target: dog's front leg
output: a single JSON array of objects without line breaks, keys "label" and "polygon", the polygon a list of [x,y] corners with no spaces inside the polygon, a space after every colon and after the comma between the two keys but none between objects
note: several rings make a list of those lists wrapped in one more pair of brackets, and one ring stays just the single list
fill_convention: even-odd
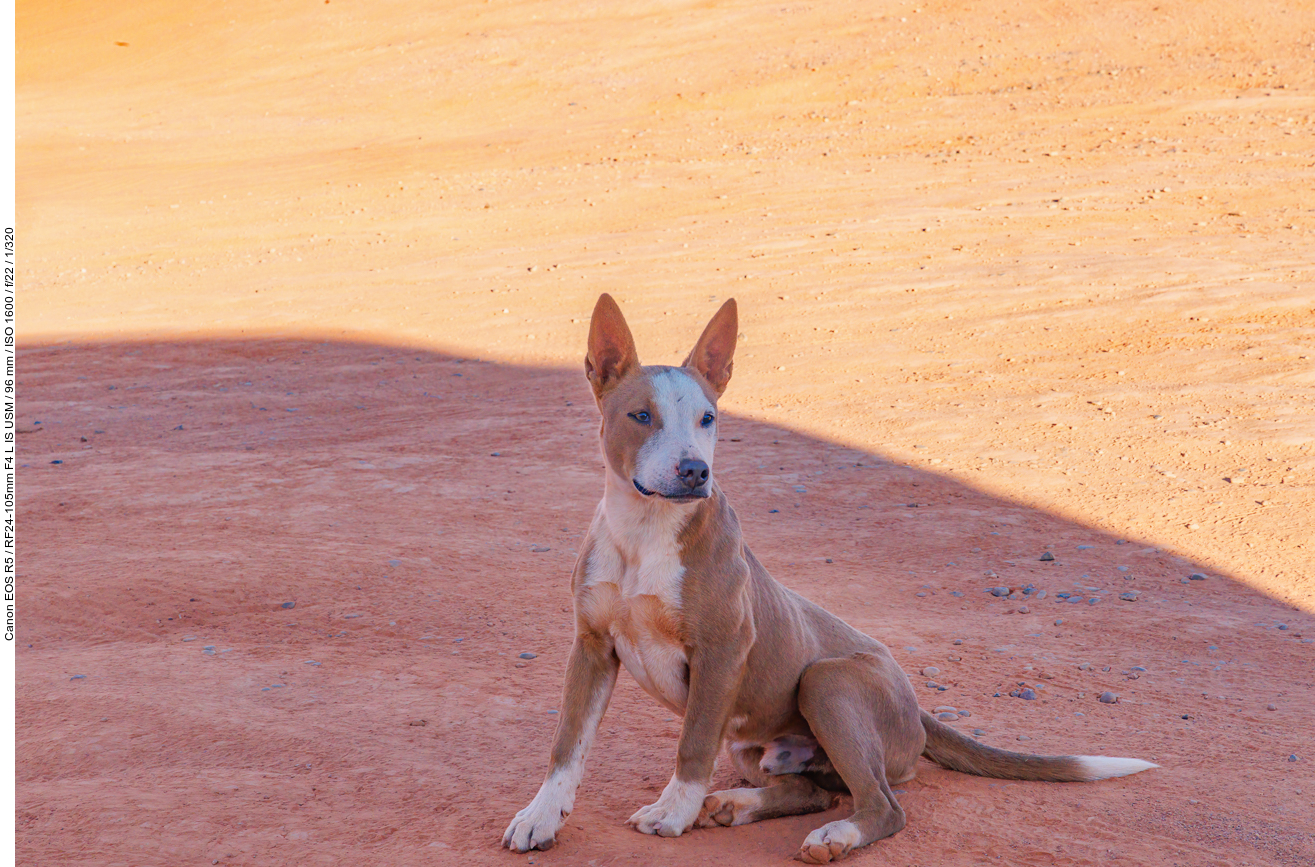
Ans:
[{"label": "dog's front leg", "polygon": [[751,627],[731,632],[737,637],[729,640],[722,635],[718,643],[706,645],[706,649],[696,646],[689,656],[689,688],[687,705],[678,749],[675,773],[657,801],[637,811],[627,822],[641,832],[669,837],[680,836],[694,825],[707,794],[726,724],[735,700],[751,640]]},{"label": "dog's front leg", "polygon": [[553,743],[549,768],[540,789],[530,804],[518,813],[503,834],[502,845],[518,853],[534,849],[547,850],[555,844],[555,837],[573,808],[575,794],[582,777],[586,758],[616,682],[619,662],[609,635],[578,631],[567,667],[560,718]]}]

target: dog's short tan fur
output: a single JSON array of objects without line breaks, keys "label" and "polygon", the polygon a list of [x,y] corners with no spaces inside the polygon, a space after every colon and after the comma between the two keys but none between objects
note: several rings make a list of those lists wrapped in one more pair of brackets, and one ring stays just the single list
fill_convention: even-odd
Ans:
[{"label": "dog's short tan fur", "polygon": [[[628,822],[644,833],[678,836],[695,826],[731,825],[827,809],[836,791],[852,793],[854,814],[808,834],[797,856],[808,863],[825,863],[902,829],[906,818],[890,787],[913,777],[920,754],[951,769],[980,775],[1023,780],[1082,781],[1134,773],[1155,766],[1139,760],[1084,756],[1047,757],[1022,755],[984,746],[919,710],[910,681],[883,645],[773,580],[747,547],[734,512],[711,473],[716,401],[729,382],[738,324],[734,300],[717,312],[681,368],[640,366],[629,329],[612,297],[603,294],[593,312],[585,367],[603,418],[601,440],[607,471],[605,490],[573,574],[577,631],[567,666],[561,714],[545,779],[536,797],[508,826],[502,844],[516,851],[551,848],[573,804],[585,759],[622,663],[657,700],[684,717],[674,774],[657,802],[636,812]],[[715,759],[724,745],[751,787],[707,794]]]}]

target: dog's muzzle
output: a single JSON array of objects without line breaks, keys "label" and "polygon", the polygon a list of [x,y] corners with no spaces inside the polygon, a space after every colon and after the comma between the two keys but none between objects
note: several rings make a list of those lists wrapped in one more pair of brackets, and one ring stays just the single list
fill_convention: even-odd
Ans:
[{"label": "dog's muzzle", "polygon": [[680,485],[675,491],[655,491],[644,486],[637,480],[632,478],[632,482],[637,491],[645,497],[661,497],[670,501],[685,502],[706,498],[710,495],[710,485],[706,482],[710,476],[706,463],[699,461],[682,461],[682,469],[686,463],[697,465],[678,476]]}]

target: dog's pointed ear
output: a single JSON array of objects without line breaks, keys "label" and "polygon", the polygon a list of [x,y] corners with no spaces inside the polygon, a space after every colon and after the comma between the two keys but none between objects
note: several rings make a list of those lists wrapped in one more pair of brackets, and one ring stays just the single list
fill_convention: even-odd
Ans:
[{"label": "dog's pointed ear", "polygon": [[585,370],[596,397],[600,397],[612,388],[628,373],[639,365],[632,334],[615,300],[605,292],[598,299],[591,319]]},{"label": "dog's pointed ear", "polygon": [[702,375],[720,396],[724,391],[732,374],[734,352],[738,331],[737,305],[734,299],[728,299],[713,317],[682,366],[692,368]]}]

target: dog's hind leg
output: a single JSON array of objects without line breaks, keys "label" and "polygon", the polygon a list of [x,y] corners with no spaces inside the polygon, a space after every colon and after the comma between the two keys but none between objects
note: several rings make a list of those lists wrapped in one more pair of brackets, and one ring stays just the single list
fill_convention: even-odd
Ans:
[{"label": "dog's hind leg", "polygon": [[791,774],[774,777],[775,784],[760,788],[742,788],[715,792],[706,796],[696,827],[730,826],[747,824],[768,819],[822,811],[829,808],[838,796],[824,789],[805,777]]},{"label": "dog's hind leg", "polygon": [[854,796],[854,813],[847,819],[831,822],[808,835],[796,857],[807,863],[826,863],[846,857],[853,850],[900,831],[907,820],[891,789],[887,774],[903,778],[923,747],[922,735],[910,723],[919,723],[915,698],[905,679],[901,682],[892,676],[893,661],[886,655],[860,653],[848,658],[823,660],[809,667],[800,679],[799,708],[836,771]]}]

